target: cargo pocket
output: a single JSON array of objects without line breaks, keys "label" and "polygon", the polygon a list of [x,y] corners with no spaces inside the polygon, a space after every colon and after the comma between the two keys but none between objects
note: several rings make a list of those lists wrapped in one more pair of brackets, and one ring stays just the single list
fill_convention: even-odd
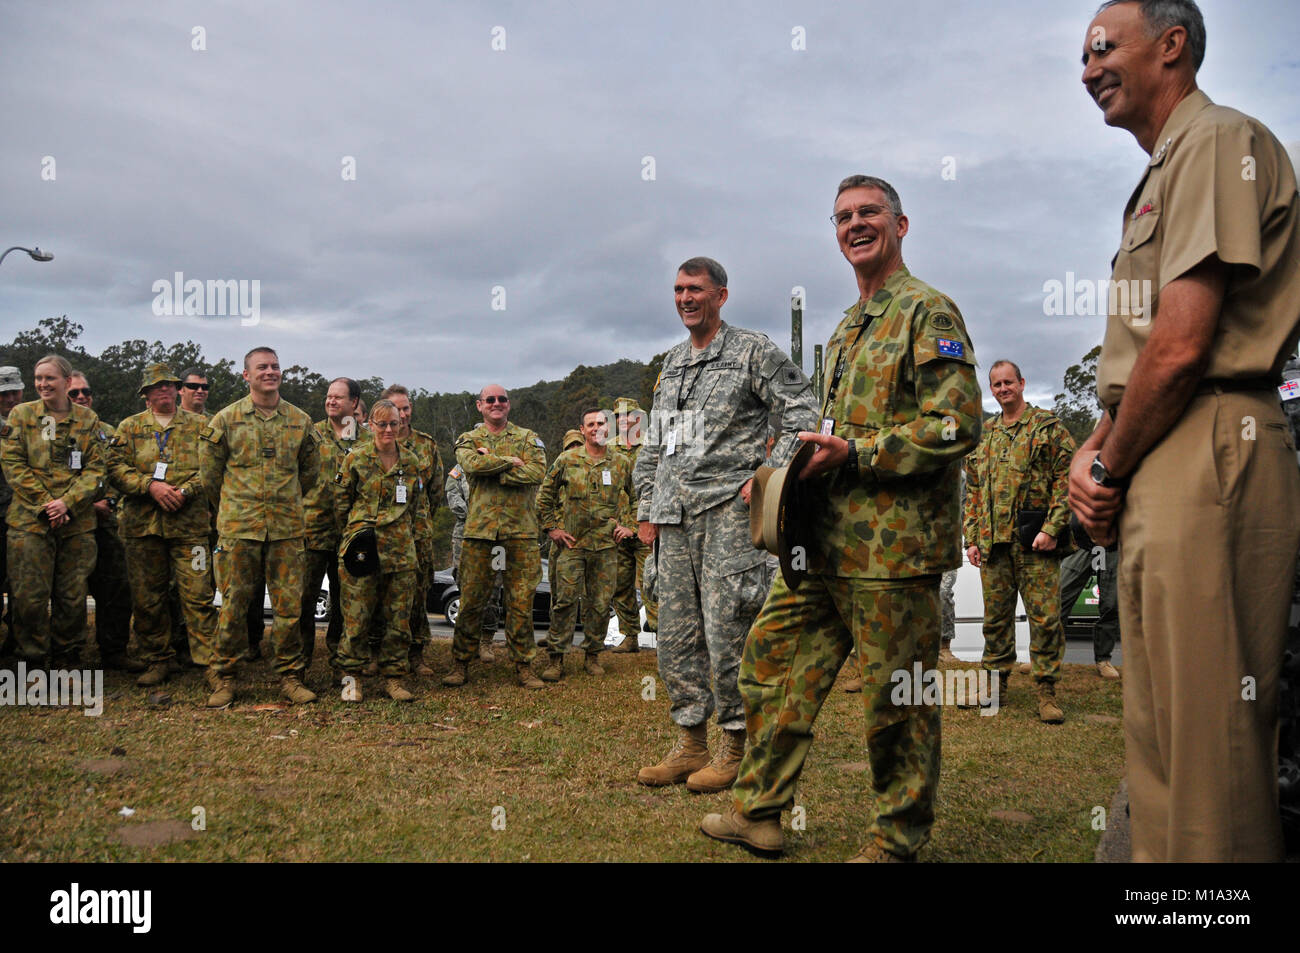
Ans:
[{"label": "cargo pocket", "polygon": [[729,617],[735,619],[753,619],[767,597],[770,581],[766,567],[766,552],[757,549],[727,558],[720,563],[718,573],[722,606],[730,607]]}]

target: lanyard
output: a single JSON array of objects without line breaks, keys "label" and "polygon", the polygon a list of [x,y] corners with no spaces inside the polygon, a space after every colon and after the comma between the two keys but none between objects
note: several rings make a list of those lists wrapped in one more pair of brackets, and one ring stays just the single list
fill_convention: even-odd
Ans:
[{"label": "lanyard", "polygon": [[[689,388],[683,387],[679,392],[676,409],[680,411],[684,409],[694,390],[702,374],[704,367],[702,362],[696,371],[695,375],[691,380]],[[685,382],[685,377],[686,369],[683,367],[683,382]]]},{"label": "lanyard", "polygon": [[823,406],[822,417],[825,418],[833,404],[840,381],[847,364],[848,354],[857,344],[863,333],[875,319],[874,315],[868,318],[864,314],[864,322],[859,328],[852,342],[848,344],[841,350],[834,373],[829,385],[825,401]]},{"label": "lanyard", "polygon": [[164,458],[171,431],[167,430],[160,434],[155,431],[154,436],[158,447],[160,460]]}]

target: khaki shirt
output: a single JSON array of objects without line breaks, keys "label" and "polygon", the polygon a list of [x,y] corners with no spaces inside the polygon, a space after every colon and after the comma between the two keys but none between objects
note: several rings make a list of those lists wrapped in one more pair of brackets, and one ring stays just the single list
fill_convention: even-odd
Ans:
[{"label": "khaki shirt", "polygon": [[[533,431],[510,424],[499,434],[493,434],[484,423],[459,437],[456,444],[457,461],[468,479],[470,489],[464,539],[488,539],[537,538],[539,533],[535,505],[536,488],[544,478],[546,465],[543,441]],[[506,458],[513,456],[524,460],[525,466],[516,468]],[[479,446],[486,449],[486,454],[478,453]]]},{"label": "khaki shirt", "polygon": [[1171,114],[1157,140],[1158,145],[1124,211],[1122,243],[1113,261],[1113,290],[1103,348],[1097,367],[1098,395],[1108,409],[1119,404],[1132,369],[1159,316],[1159,293],[1165,286],[1212,256],[1232,267],[1204,379],[1211,380],[1278,378],[1283,362],[1293,352],[1300,334],[1300,217],[1295,171],[1285,150],[1265,126],[1238,111],[1215,105],[1198,89],[1182,100]]},{"label": "khaki shirt", "polygon": [[[427,507],[427,497],[420,474],[421,462],[411,449],[398,445],[398,462],[389,470],[384,469],[375,443],[371,440],[356,445],[344,458],[332,482],[332,496],[336,520],[343,529],[341,549],[358,533],[369,526],[375,530],[381,572],[387,573],[417,569],[416,526]],[[405,501],[399,501],[399,492]]]},{"label": "khaki shirt", "polygon": [[338,549],[341,526],[335,522],[333,480],[348,451],[372,439],[368,431],[353,424],[354,436],[349,439],[341,439],[336,436],[332,425],[328,418],[315,424],[321,461],[320,478],[310,490],[304,493],[303,502],[305,525],[305,548],[328,551]]},{"label": "khaki shirt", "polygon": [[218,507],[217,529],[220,536],[271,541],[304,536],[303,492],[311,489],[319,478],[320,462],[317,437],[310,416],[282,399],[269,418],[257,413],[249,395],[215,414],[202,434],[201,481]]},{"label": "khaki shirt", "polygon": [[[56,423],[40,399],[15,406],[0,431],[0,463],[13,495],[6,517],[7,527],[43,535],[50,532],[50,524],[43,514],[43,505],[61,498],[69,509],[70,520],[53,531],[56,536],[67,537],[95,531],[97,523],[93,502],[102,496],[105,476],[104,451],[100,420],[93,411],[74,403],[65,419]],[[71,468],[71,456],[74,451],[80,454],[80,469]]]},{"label": "khaki shirt", "polygon": [[[154,535],[166,538],[206,537],[209,531],[210,515],[207,496],[200,478],[201,435],[207,424],[203,416],[179,409],[167,427],[161,427],[150,409],[129,417],[119,425],[108,452],[108,477],[120,497],[120,535],[131,538]],[[158,505],[148,491],[160,462],[167,464],[161,481],[179,489],[186,497],[186,503],[176,512],[168,512]]]},{"label": "khaki shirt", "polygon": [[[948,297],[910,275],[901,265],[869,301],[854,303],[832,335],[827,347],[823,417],[833,420],[833,434],[855,443],[857,468],[847,465],[817,477],[811,490],[826,497],[820,505],[814,502],[813,533],[820,549],[809,568],[826,575],[866,578],[901,578],[937,574],[960,565],[960,510],[958,501],[961,459],[976,446],[981,430],[981,396],[973,349],[958,308]],[[844,370],[838,385],[833,379],[842,357]]]},{"label": "khaki shirt", "polygon": [[635,512],[633,505],[632,467],[625,457],[607,448],[603,457],[597,460],[589,455],[585,445],[562,452],[552,463],[537,498],[538,519],[543,531],[562,529],[574,537],[573,549],[596,551],[612,548],[616,543],[612,533],[616,525],[635,528]]}]

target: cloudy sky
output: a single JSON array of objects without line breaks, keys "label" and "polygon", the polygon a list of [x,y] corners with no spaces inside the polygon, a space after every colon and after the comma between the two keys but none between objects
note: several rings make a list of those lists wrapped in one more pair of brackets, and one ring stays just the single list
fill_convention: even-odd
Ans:
[{"label": "cloudy sky", "polygon": [[[788,348],[790,291],[806,288],[805,369],[857,292],[828,220],[838,179],[857,171],[886,177],[898,187],[912,225],[903,247],[909,268],[959,303],[983,364],[1008,356],[1024,368],[1031,398],[1049,401],[1065,369],[1101,339],[1103,317],[1044,315],[1044,282],[1107,277],[1124,204],[1147,159],[1128,133],[1107,127],[1079,82],[1081,47],[1094,4],[1036,0],[859,4],[809,2],[657,3],[23,3],[0,1],[0,175],[0,244],[38,244],[57,256],[45,265],[12,253],[0,269],[0,337],[64,312],[87,328],[82,345],[93,351],[128,338],[199,341],[209,356],[237,358],[259,343],[326,375],[376,376],[442,392],[476,388],[489,379],[514,387],[563,376],[577,364],[648,358],[685,337],[670,296],[676,263],[698,253],[719,258],[731,275],[726,321],[764,331]],[[1210,45],[1199,83],[1215,100],[1255,115],[1300,154],[1300,24],[1292,0],[1203,0]],[[259,282],[257,317],[157,314],[155,282],[190,279]]]}]

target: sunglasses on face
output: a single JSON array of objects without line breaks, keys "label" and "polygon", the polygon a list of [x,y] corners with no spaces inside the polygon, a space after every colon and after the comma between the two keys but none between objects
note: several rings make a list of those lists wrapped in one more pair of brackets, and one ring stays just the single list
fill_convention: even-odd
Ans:
[{"label": "sunglasses on face", "polygon": [[480,399],[490,405],[498,402],[503,404],[509,402],[508,396],[503,396],[489,395]]},{"label": "sunglasses on face", "polygon": [[193,383],[187,382],[182,384],[185,389],[195,390],[210,391],[210,384]]},{"label": "sunglasses on face", "polygon": [[84,396],[88,397],[92,396],[92,392],[90,388],[80,388],[76,389],[69,389],[67,393],[69,396],[74,398]]}]

